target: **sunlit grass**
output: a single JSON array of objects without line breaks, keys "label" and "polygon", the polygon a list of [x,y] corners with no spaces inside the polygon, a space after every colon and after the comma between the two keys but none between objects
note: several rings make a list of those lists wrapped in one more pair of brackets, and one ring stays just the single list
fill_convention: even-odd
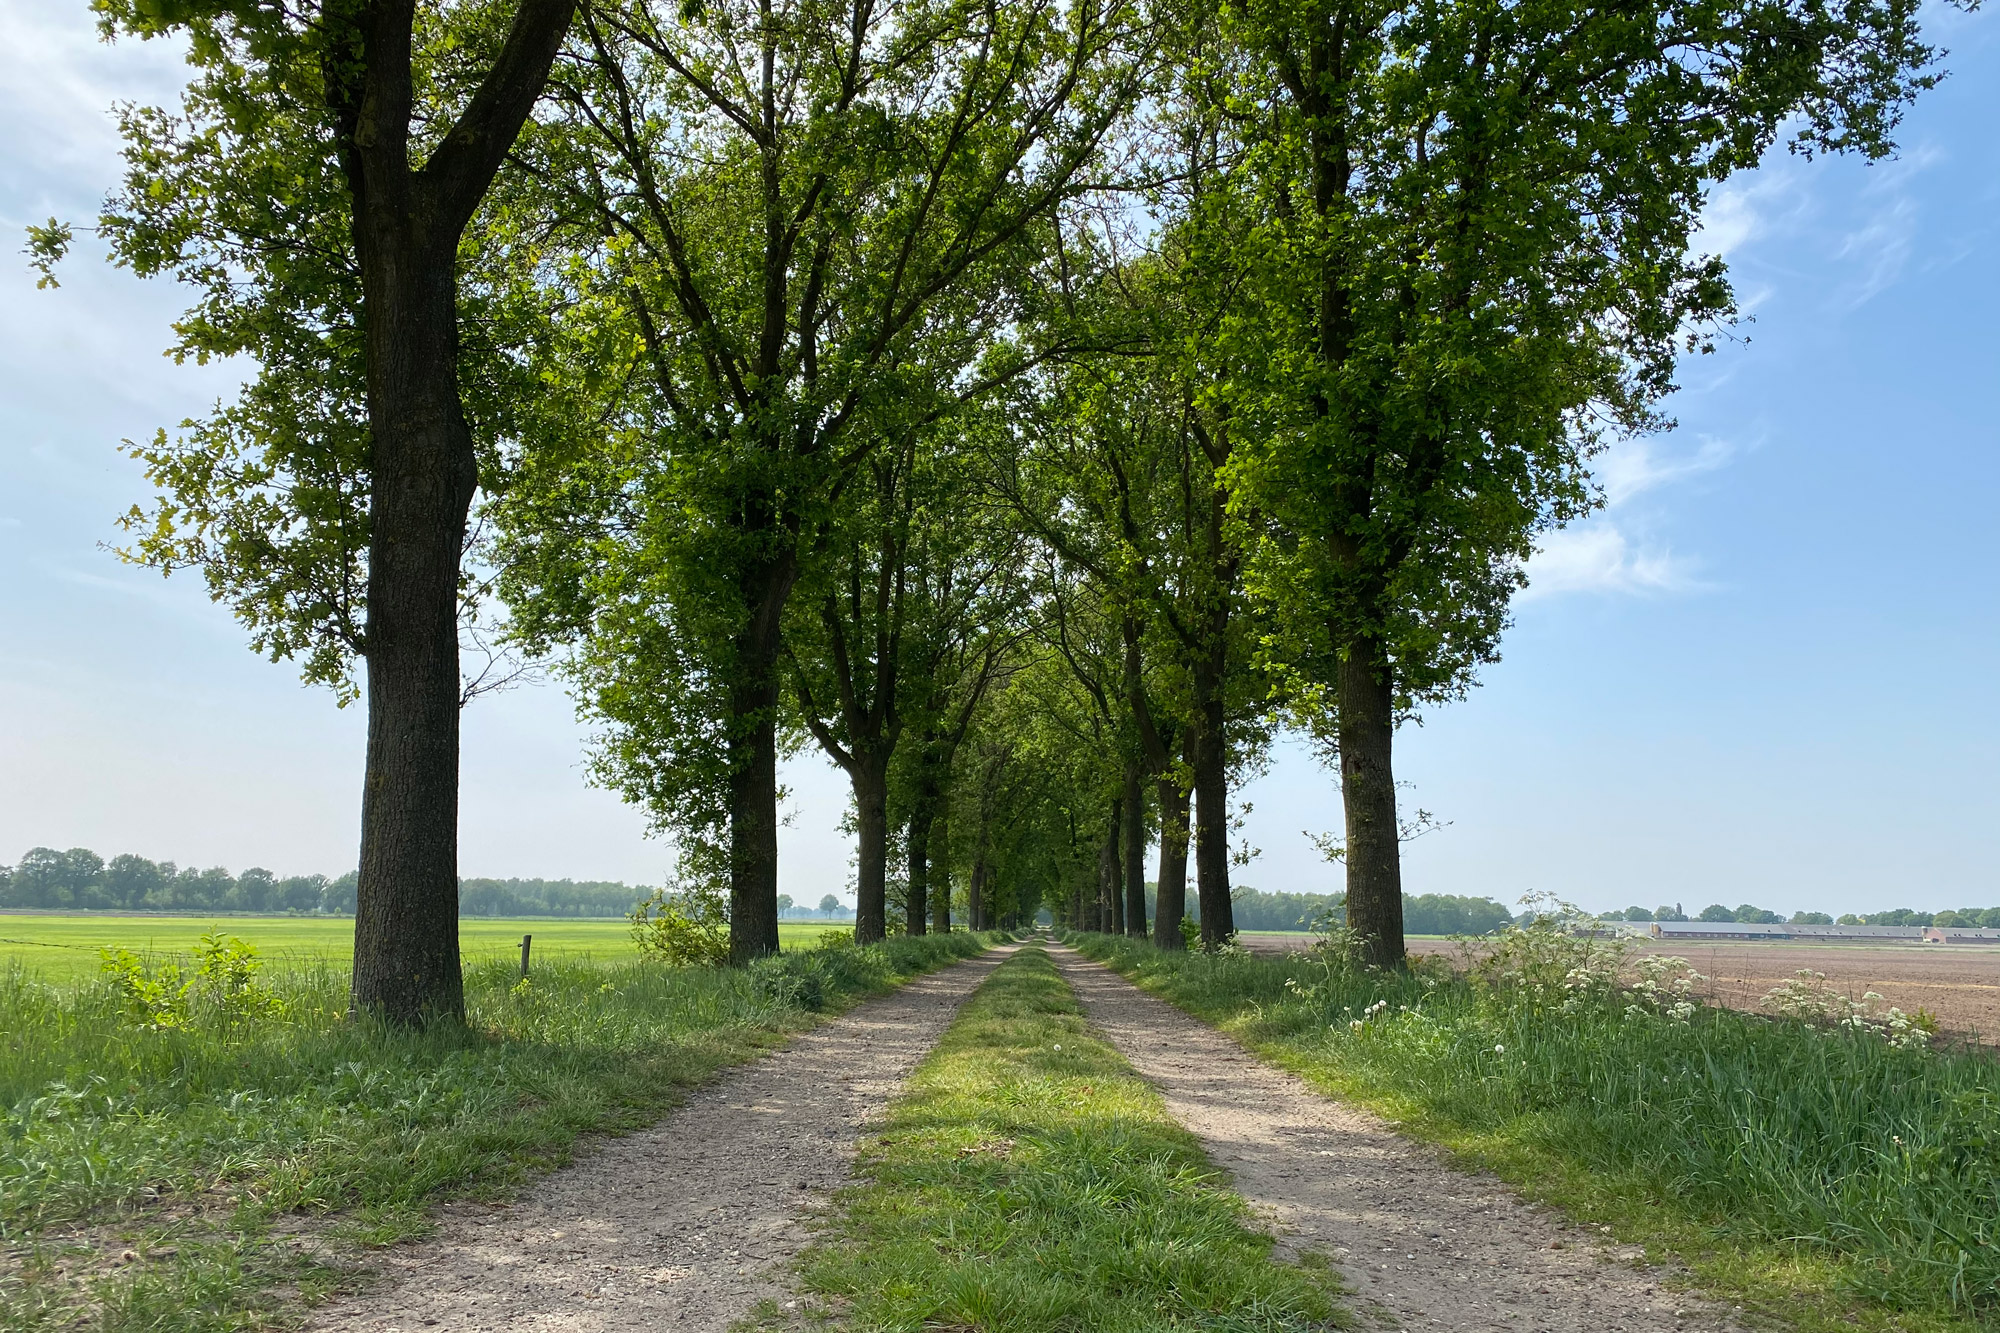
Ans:
[{"label": "sunlit grass", "polygon": [[837,1009],[924,969],[979,951],[986,940],[962,934],[787,955],[746,971],[556,957],[540,962],[524,987],[515,961],[502,957],[468,967],[468,1028],[408,1034],[346,1019],[346,971],[327,963],[267,967],[261,978],[283,1011],[232,1022],[198,1008],[191,1031],[140,1030],[109,981],[54,985],[15,965],[0,977],[0,1249],[26,1258],[0,1270],[0,1327],[186,1330],[242,1327],[281,1282],[310,1291],[357,1241],[386,1241],[423,1229],[425,1207],[441,1197],[505,1191],[529,1173],[564,1161],[581,1135],[634,1129],[660,1117],[687,1086],[813,1022],[802,1000]]},{"label": "sunlit grass", "polygon": [[1066,984],[1040,949],[1028,949],[1003,964],[966,1006],[934,1052],[918,1068],[860,1163],[865,1183],[846,1192],[804,1267],[809,1288],[837,1301],[842,1326],[860,1330],[976,1329],[989,1333],[1138,1333],[1142,1330],[1299,1330],[1328,1327],[1335,1314],[1327,1269],[1273,1261],[1269,1237],[1251,1228],[1243,1205],[1204,1160],[1197,1142],[1171,1119],[1157,1093],[1087,1027]]},{"label": "sunlit grass", "polygon": [[1987,1053],[1899,1050],[1875,1036],[1817,1029],[1722,1009],[1699,1009],[1687,1024],[1627,1011],[1623,998],[1557,1005],[1482,989],[1441,969],[1389,974],[1321,965],[1306,957],[1190,957],[1104,936],[1079,936],[1079,947],[1327,1089],[1377,1107],[1413,1134],[1439,1142],[1581,1218],[1686,1262],[1700,1282],[1781,1322],[1814,1328],[2000,1328],[2000,1066]]}]

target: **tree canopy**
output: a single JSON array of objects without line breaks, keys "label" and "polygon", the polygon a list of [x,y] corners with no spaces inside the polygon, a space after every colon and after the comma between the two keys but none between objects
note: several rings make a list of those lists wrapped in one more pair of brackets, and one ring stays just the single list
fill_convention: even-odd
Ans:
[{"label": "tree canopy", "polygon": [[[253,357],[258,371],[238,399],[137,449],[157,492],[127,518],[132,559],[201,571],[263,650],[352,699],[364,659],[372,741],[359,887],[358,1001],[410,1021],[457,1003],[441,960],[451,940],[461,641],[550,662],[595,728],[590,770],[677,845],[679,885],[726,903],[735,962],[776,949],[780,758],[816,746],[851,780],[858,937],[1056,917],[1180,947],[1187,915],[1210,946],[1294,902],[1231,888],[1247,859],[1234,795],[1285,730],[1313,740],[1343,794],[1344,913],[1376,964],[1399,964],[1405,931],[1491,929],[1493,903],[1403,892],[1399,844],[1427,820],[1400,814],[1392,751],[1397,726],[1464,695],[1495,656],[1536,541],[1598,503],[1589,462],[1609,438],[1662,429],[1679,359],[1712,350],[1737,311],[1723,262],[1698,248],[1699,214],[1713,186],[1772,152],[1888,154],[1901,108],[1940,76],[1910,0],[1648,0],[1638,7],[1245,0],[1214,10],[1165,0],[604,2],[252,5],[102,3],[108,31],[188,34],[195,77],[180,109],[124,112],[129,176],[100,219],[117,261],[192,288],[177,355]],[[70,234],[55,221],[30,238],[48,274]]]}]

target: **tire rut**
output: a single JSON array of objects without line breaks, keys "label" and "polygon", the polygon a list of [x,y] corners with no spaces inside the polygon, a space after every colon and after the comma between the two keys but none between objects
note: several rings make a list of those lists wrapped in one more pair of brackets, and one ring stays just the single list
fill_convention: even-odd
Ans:
[{"label": "tire rut", "polygon": [[413,1333],[429,1326],[461,1333],[721,1332],[763,1300],[787,1295],[786,1264],[808,1242],[804,1219],[830,1192],[849,1182],[854,1146],[868,1124],[945,1029],[960,1005],[1016,945],[927,974],[693,1090],[685,1103],[649,1129],[605,1142],[592,1156],[540,1179],[507,1205],[457,1203],[439,1209],[437,1234],[384,1255],[382,1284],[314,1311],[307,1327],[327,1333]]},{"label": "tire rut", "polygon": [[1326,1097],[1292,1074],[1265,1064],[1223,1034],[1065,946],[1048,948],[1089,1020],[1166,1099],[1170,1112],[1201,1140],[1209,1156],[1278,1236],[1282,1250],[1323,1252],[1342,1271],[1359,1314],[1408,1329],[1446,1328],[1463,1333],[1634,1333],[1670,1330],[1733,1333],[1740,1327],[1724,1307],[1669,1289],[1664,1271],[1638,1263],[1638,1253],[1524,1203],[1496,1178],[1458,1171],[1365,1111]]}]

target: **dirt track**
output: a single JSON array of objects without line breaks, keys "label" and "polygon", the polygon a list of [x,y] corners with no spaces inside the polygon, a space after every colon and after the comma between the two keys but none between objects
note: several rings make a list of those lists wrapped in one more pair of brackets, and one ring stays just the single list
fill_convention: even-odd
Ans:
[{"label": "dirt track", "polygon": [[1170,1112],[1200,1138],[1210,1158],[1291,1250],[1316,1250],[1332,1258],[1354,1294],[1349,1299],[1370,1325],[1483,1333],[1637,1333],[1642,1330],[1728,1330],[1738,1327],[1725,1309],[1667,1289],[1661,1272],[1636,1263],[1639,1253],[1609,1244],[1599,1233],[1571,1228],[1550,1212],[1528,1207],[1498,1181],[1452,1169],[1432,1152],[1403,1139],[1377,1117],[1319,1094],[1297,1077],[1259,1062],[1234,1041],[1069,949],[1049,949],[1089,1019],[1166,1099]]},{"label": "dirt track", "polygon": [[667,1333],[721,1333],[764,1298],[786,1299],[788,1261],[806,1242],[802,1219],[815,1202],[846,1181],[855,1139],[944,1030],[960,1004],[1013,949],[1005,947],[921,978],[888,997],[872,1001],[694,1093],[686,1104],[649,1130],[610,1142],[593,1156],[543,1179],[506,1207],[465,1204],[442,1209],[435,1238],[388,1252],[382,1285],[315,1313],[307,1327],[343,1333],[413,1333],[432,1326],[442,1333]]},{"label": "dirt track", "polygon": [[[637,1333],[721,1333],[763,1299],[792,1300],[786,1262],[801,1249],[814,1205],[847,1179],[855,1139],[1011,947],[922,978],[701,1089],[668,1118],[536,1183],[509,1206],[464,1204],[442,1210],[435,1238],[388,1252],[380,1285],[314,1313],[307,1327],[334,1333]],[[1161,1093],[1287,1249],[1324,1252],[1345,1275],[1366,1326],[1492,1333],[1735,1333],[1728,1310],[1674,1290],[1636,1253],[1521,1202],[1498,1181],[1457,1171],[1377,1118],[1320,1095],[1292,1075],[1262,1064],[1231,1040],[1067,949],[1050,949],[1090,1019]]]}]

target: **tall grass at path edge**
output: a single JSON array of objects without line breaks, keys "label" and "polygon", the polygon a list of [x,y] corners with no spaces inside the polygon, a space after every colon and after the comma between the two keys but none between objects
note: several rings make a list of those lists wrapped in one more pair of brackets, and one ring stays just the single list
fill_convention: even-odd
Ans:
[{"label": "tall grass at path edge", "polygon": [[1213,1333],[1293,1333],[1335,1326],[1334,1281],[1324,1263],[1277,1262],[1270,1237],[1251,1227],[1247,1209],[1203,1156],[1196,1140],[1170,1118],[1160,1097],[1085,1023],[1072,993],[1042,950],[1030,946],[1003,963],[966,1004],[936,1048],[916,1069],[860,1158],[861,1183],[842,1192],[803,1263],[805,1283],[841,1328],[886,1333],[947,1329],[1002,1333],[1158,1333],[1165,1329]]},{"label": "tall grass at path edge", "polygon": [[107,978],[62,987],[14,965],[0,976],[0,1328],[21,1332],[86,1326],[106,1332],[191,1333],[274,1324],[351,1275],[360,1249],[421,1233],[428,1205],[452,1196],[499,1196],[533,1172],[563,1163],[582,1135],[630,1131],[660,1118],[689,1086],[854,1002],[989,946],[998,937],[960,933],[783,953],[745,969],[673,968],[644,961],[548,960],[525,983],[505,959],[467,965],[468,1025],[413,1033],[348,1019],[345,971],[326,963],[267,968],[257,979],[256,1007],[190,1004],[182,1026],[151,1031],[135,1022],[130,999]]},{"label": "tall grass at path edge", "polygon": [[1626,985],[1488,985],[1432,960],[1400,973],[1349,965],[1333,953],[1264,957],[1173,953],[1112,936],[1076,935],[1076,947],[1324,1089],[1377,1109],[1410,1135],[1446,1146],[1463,1164],[1490,1169],[1533,1196],[1686,1266],[1697,1284],[1779,1325],[1810,1329],[2000,1329],[2000,1065],[1986,1052],[1898,1048],[1874,1033],[1699,1006],[1679,1019]]}]

